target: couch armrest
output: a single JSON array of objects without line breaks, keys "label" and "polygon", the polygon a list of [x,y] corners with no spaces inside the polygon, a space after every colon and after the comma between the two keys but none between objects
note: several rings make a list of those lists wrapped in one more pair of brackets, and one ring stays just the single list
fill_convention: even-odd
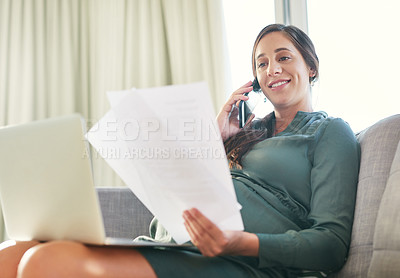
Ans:
[{"label": "couch armrest", "polygon": [[134,238],[140,235],[149,235],[149,224],[153,216],[149,211],[132,192],[128,187],[97,187],[96,189],[98,194],[106,232],[106,236],[110,237],[127,238]]}]

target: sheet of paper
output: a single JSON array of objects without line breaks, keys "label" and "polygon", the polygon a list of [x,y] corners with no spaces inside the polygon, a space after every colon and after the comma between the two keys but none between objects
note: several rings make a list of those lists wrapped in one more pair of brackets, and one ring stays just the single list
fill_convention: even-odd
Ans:
[{"label": "sheet of paper", "polygon": [[240,213],[240,206],[237,201],[229,171],[223,145],[220,137],[206,83],[196,83],[194,84],[170,86],[157,88],[134,90],[129,90],[115,94],[111,93],[108,96],[112,105],[112,109],[99,123],[98,130],[106,123],[111,121],[116,123],[114,137],[105,144],[103,139],[109,139],[110,133],[89,131],[88,140],[97,148],[113,145],[126,155],[127,159],[120,159],[116,161],[106,157],[105,159],[171,234],[179,244],[188,241],[189,237],[183,224],[182,212],[186,209],[196,207],[201,211],[222,229],[233,230],[243,230],[243,225]]},{"label": "sheet of paper", "polygon": [[86,135],[86,137],[98,154],[102,156],[109,165],[130,188],[134,188],[134,193],[146,207],[150,207],[150,202],[147,197],[147,195],[143,189],[141,180],[136,168],[129,162],[132,156],[130,151],[118,132],[117,131],[117,120],[112,110],[110,110],[94,125]]},{"label": "sheet of paper", "polygon": [[114,91],[109,91],[106,93],[111,107],[113,107],[117,106],[122,99],[129,94],[135,91],[137,89],[135,88],[131,88],[130,90]]}]

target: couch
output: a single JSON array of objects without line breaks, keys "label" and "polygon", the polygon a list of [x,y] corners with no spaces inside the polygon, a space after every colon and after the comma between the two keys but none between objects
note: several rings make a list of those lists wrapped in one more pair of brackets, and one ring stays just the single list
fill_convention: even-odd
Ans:
[{"label": "couch", "polygon": [[[341,270],[330,277],[374,277],[378,278],[389,277],[400,277],[400,147],[399,143],[400,137],[400,115],[395,115],[384,119],[357,134],[361,147],[361,160],[354,221],[350,248],[347,261]],[[133,238],[139,235],[149,235],[148,229],[149,223],[153,217],[150,213],[128,188],[99,188],[97,190],[99,197],[107,236],[120,237],[129,237]]]}]

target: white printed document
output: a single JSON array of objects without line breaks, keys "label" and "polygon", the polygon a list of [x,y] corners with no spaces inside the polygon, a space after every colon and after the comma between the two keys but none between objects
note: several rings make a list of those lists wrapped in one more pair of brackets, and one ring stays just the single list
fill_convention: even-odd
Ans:
[{"label": "white printed document", "polygon": [[195,83],[186,85],[177,85],[146,89],[135,89],[107,93],[112,109],[85,135],[90,143],[169,232],[178,244],[191,240],[184,226],[182,214],[184,210],[196,207],[223,230],[244,230],[240,211],[229,170],[224,148],[213,110],[208,88],[206,83]]}]

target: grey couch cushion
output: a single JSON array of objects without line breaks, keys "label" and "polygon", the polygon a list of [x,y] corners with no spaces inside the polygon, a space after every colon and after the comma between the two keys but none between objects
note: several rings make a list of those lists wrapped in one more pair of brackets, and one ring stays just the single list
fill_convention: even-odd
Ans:
[{"label": "grey couch cushion", "polygon": [[113,188],[104,188],[98,187],[97,189],[106,232],[106,236],[110,237],[129,238],[134,238],[140,235],[149,235],[149,224],[153,216],[132,192],[129,188],[125,187]]},{"label": "grey couch cushion", "polygon": [[368,277],[380,278],[389,277],[400,277],[400,144],[394,158],[389,177],[382,199],[378,213],[375,228],[373,248],[373,255],[368,275]]},{"label": "grey couch cushion", "polygon": [[392,163],[400,137],[400,115],[395,115],[382,120],[362,132],[358,137],[361,147],[361,161],[354,222],[353,226],[352,237],[349,253],[348,260],[340,272],[335,275],[335,277],[367,277],[368,269],[371,261],[372,253],[372,246],[377,215]]}]

